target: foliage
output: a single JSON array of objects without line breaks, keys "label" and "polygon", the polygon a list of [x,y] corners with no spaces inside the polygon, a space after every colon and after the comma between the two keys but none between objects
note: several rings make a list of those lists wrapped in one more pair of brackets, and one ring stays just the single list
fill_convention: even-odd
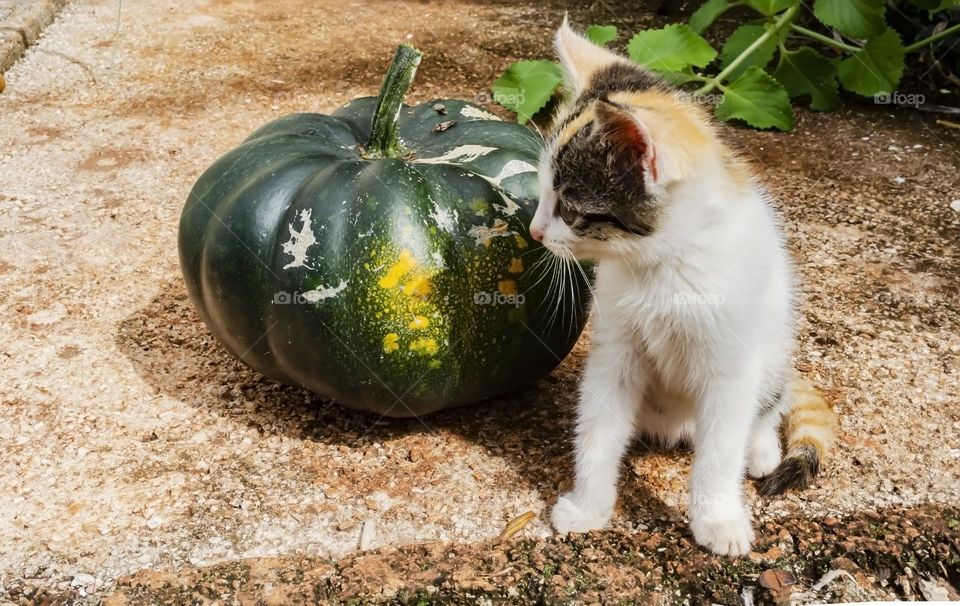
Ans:
[{"label": "foliage", "polygon": [[[756,128],[793,129],[794,119],[791,100],[808,99],[811,110],[830,111],[840,105],[840,88],[868,98],[894,93],[905,71],[907,56],[927,49],[960,32],[960,23],[949,22],[960,6],[960,0],[902,0],[890,3],[879,0],[814,0],[808,28],[800,24],[801,9],[808,5],[799,0],[705,0],[685,24],[679,23],[635,33],[627,44],[627,55],[634,61],[661,75],[667,82],[682,86],[697,85],[693,95],[705,95],[716,89],[723,95],[714,111],[719,120],[740,120]],[[555,62],[541,60],[514,62],[493,85],[494,100],[517,114],[518,122],[524,123],[545,107],[562,85],[562,71]],[[908,41],[888,23],[888,12],[905,8],[924,12],[931,26],[924,37]],[[718,51],[701,35],[726,12],[737,7],[747,8],[753,16],[730,33]],[[594,43],[604,47],[618,37],[615,26],[591,25],[584,34]]]}]

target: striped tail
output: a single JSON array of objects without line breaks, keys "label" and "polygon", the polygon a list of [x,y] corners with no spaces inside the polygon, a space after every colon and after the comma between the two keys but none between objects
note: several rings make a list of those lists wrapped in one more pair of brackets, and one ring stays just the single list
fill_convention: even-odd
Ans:
[{"label": "striped tail", "polygon": [[805,380],[795,378],[791,385],[792,403],[786,417],[784,426],[787,450],[785,456],[774,471],[760,482],[759,493],[765,496],[780,494],[790,489],[802,489],[809,485],[818,472],[820,465],[834,442],[837,426],[837,419],[830,405],[813,385]]}]

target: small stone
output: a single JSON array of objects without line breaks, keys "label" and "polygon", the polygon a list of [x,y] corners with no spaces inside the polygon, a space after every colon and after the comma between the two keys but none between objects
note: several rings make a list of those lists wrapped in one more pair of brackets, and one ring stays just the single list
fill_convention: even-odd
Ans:
[{"label": "small stone", "polygon": [[960,199],[955,199],[951,201],[950,206],[951,209],[957,212],[960,212]]},{"label": "small stone", "polygon": [[796,579],[793,574],[788,571],[781,569],[769,569],[764,571],[759,575],[758,580],[759,584],[770,592],[771,596],[777,604],[784,603],[789,603],[789,597],[793,587],[796,583]]},{"label": "small stone", "polygon": [[909,578],[907,575],[901,575],[898,579],[898,583],[903,591],[905,596],[909,596],[912,595],[912,590]]},{"label": "small stone", "polygon": [[368,550],[373,546],[376,536],[376,522],[374,518],[369,518],[364,521],[361,531],[359,541],[359,549],[364,550]]},{"label": "small stone", "polygon": [[455,120],[449,120],[438,123],[432,130],[437,133],[441,133],[457,125],[459,123]]},{"label": "small stone", "polygon": [[949,592],[943,587],[929,580],[923,579],[919,579],[919,588],[926,601],[935,602],[945,602],[949,600]]},{"label": "small stone", "polygon": [[350,517],[346,519],[342,520],[338,523],[337,528],[338,530],[343,531],[349,530],[355,527],[356,521]]}]

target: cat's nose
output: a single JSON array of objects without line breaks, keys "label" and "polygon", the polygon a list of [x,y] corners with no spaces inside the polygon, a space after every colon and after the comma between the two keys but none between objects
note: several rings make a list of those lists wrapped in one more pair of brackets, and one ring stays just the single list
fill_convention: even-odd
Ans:
[{"label": "cat's nose", "polygon": [[532,224],[529,231],[532,238],[537,241],[542,241],[543,236],[545,231],[542,227]]}]

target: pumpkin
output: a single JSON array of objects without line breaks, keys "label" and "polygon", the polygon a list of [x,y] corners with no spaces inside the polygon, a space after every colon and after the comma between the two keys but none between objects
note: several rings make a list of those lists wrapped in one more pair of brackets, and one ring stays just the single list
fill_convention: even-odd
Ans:
[{"label": "pumpkin", "polygon": [[539,194],[535,167],[542,143],[537,133],[460,100],[438,100],[410,107],[401,103],[421,57],[417,50],[405,44],[399,48],[378,97],[358,98],[329,115],[306,113],[288,115],[266,125],[216,162],[197,180],[183,209],[179,229],[179,258],[190,298],[209,329],[232,354],[267,377],[309,389],[349,407],[397,417],[420,415],[497,396],[544,376],[570,351],[585,323],[588,307],[586,276],[570,266],[564,273],[549,273],[548,252],[526,231]]}]

